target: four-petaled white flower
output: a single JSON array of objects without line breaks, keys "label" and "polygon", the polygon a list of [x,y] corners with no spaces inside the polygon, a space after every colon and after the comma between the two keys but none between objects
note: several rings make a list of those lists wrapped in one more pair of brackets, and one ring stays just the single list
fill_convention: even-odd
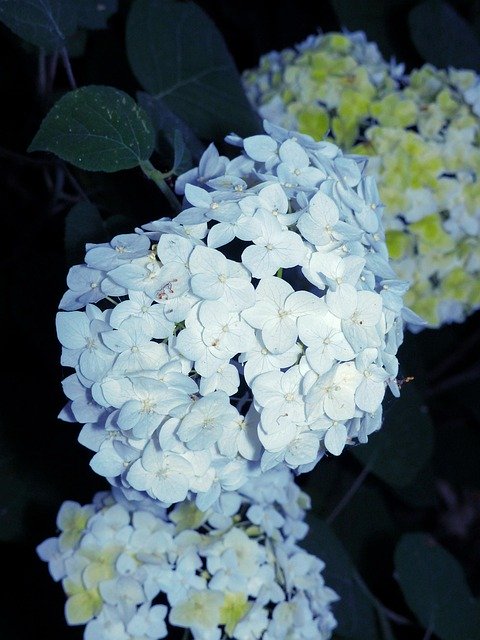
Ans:
[{"label": "four-petaled white flower", "polygon": [[265,277],[259,283],[256,290],[256,304],[242,312],[242,317],[253,327],[261,330],[262,339],[268,350],[275,354],[285,353],[295,345],[298,337],[297,321],[299,317],[316,313],[321,307],[321,299],[308,291],[296,291],[285,281],[276,277]]},{"label": "four-petaled white flower", "polygon": [[191,477],[194,473],[191,464],[182,456],[175,453],[159,451],[151,440],[144,449],[141,459],[134,462],[128,471],[127,478],[133,488],[142,491],[146,491],[148,495],[166,504],[184,501],[187,496]]},{"label": "four-petaled white flower", "polygon": [[194,403],[190,411],[182,420],[178,428],[178,437],[185,443],[187,447],[193,450],[203,450],[207,448],[218,440],[222,433],[223,428],[228,426],[232,422],[239,419],[239,415],[237,409],[230,404],[228,395],[222,391],[216,391],[201,398]]},{"label": "four-petaled white flower", "polygon": [[257,234],[253,241],[253,245],[248,246],[242,253],[242,262],[250,271],[254,278],[263,278],[267,276],[272,276],[281,268],[289,268],[301,264],[306,251],[301,237],[296,233],[283,229],[279,221],[274,216],[261,209],[253,216],[252,225]]}]

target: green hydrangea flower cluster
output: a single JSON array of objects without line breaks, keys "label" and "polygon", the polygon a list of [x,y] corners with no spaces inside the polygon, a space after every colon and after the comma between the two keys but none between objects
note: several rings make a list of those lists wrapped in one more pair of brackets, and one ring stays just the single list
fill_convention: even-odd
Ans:
[{"label": "green hydrangea flower cluster", "polygon": [[428,328],[438,327],[446,323],[463,321],[467,315],[480,308],[480,199],[480,78],[474,71],[454,69],[440,70],[428,63],[406,75],[403,65],[384,59],[375,43],[369,42],[363,32],[345,33],[334,32],[310,37],[293,49],[269,53],[261,58],[257,69],[247,70],[242,77],[250,100],[261,116],[276,124],[308,134],[316,138],[332,140],[346,152],[369,157],[366,173],[375,176],[384,208],[384,222],[390,256],[396,273],[411,284],[405,299],[406,304],[426,320]]}]

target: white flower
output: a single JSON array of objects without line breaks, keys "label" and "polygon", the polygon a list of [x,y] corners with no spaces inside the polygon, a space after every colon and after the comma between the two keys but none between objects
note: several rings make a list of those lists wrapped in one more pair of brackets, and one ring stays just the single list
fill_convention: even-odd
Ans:
[{"label": "white flower", "polygon": [[277,173],[280,183],[290,188],[299,186],[313,188],[325,177],[325,173],[317,167],[311,166],[309,158],[304,148],[296,141],[292,139],[288,139],[280,145],[279,152],[279,156],[281,161],[277,168]]},{"label": "white flower", "polygon": [[265,372],[287,368],[296,363],[299,358],[302,351],[301,345],[296,343],[286,351],[282,353],[275,354],[268,350],[263,341],[261,336],[261,332],[257,329],[256,334],[256,341],[254,346],[239,356],[239,363],[244,363],[243,373],[245,380],[250,387],[255,377]]},{"label": "white flower", "polygon": [[267,432],[278,430],[278,418],[284,418],[293,422],[305,420],[305,407],[301,390],[302,376],[298,366],[293,366],[285,372],[273,371],[262,374],[253,380],[252,389],[258,407],[262,407],[261,416],[262,428]]},{"label": "white flower", "polygon": [[256,236],[253,240],[254,244],[247,247],[242,254],[242,261],[254,278],[263,278],[267,276],[272,276],[281,268],[288,268],[301,264],[305,253],[305,249],[301,237],[296,233],[283,229],[279,221],[269,213],[261,209],[255,214],[252,222],[253,228],[256,232]]},{"label": "white flower", "polygon": [[187,447],[194,450],[202,450],[207,448],[218,440],[222,432],[222,429],[239,418],[238,410],[229,403],[229,399],[226,393],[221,391],[216,391],[196,401],[193,405],[190,411],[182,420],[178,428],[178,435],[181,440],[186,443]]},{"label": "white flower", "polygon": [[355,392],[355,402],[358,408],[370,413],[374,413],[379,407],[384,396],[386,381],[390,375],[383,368],[376,363],[378,356],[378,350],[374,348],[366,348],[357,356],[356,363],[356,367],[363,375],[363,379],[360,383]]},{"label": "white flower", "polygon": [[127,474],[127,478],[133,488],[147,492],[150,496],[159,500],[164,503],[169,504],[182,501],[186,498],[189,487],[190,479],[193,474],[192,465],[183,457],[174,453],[163,452],[156,449],[153,442],[147,444],[141,458],[133,463]]},{"label": "white flower", "polygon": [[189,266],[192,274],[191,285],[193,293],[199,297],[208,300],[219,300],[223,302],[226,308],[236,311],[249,307],[254,303],[255,293],[247,271],[235,262],[229,260],[220,252],[210,248],[197,246],[190,255]]},{"label": "white flower", "polygon": [[382,313],[382,298],[378,293],[367,291],[358,291],[351,285],[346,284],[336,291],[329,291],[326,298],[326,303],[331,313],[342,320],[341,325],[344,334],[352,348],[357,352],[369,347],[376,347],[381,345],[380,337],[376,329],[376,325],[380,321]]},{"label": "white flower", "polygon": [[345,362],[337,365],[328,372],[320,376],[308,391],[306,398],[307,415],[310,420],[325,415],[334,420],[342,421],[353,417],[355,412],[355,392],[362,379],[362,375],[356,368],[354,362]]},{"label": "white flower", "polygon": [[336,361],[347,361],[355,357],[355,353],[346,338],[342,330],[341,320],[329,312],[326,303],[322,300],[322,307],[313,315],[303,316],[298,319],[299,338],[307,347],[305,354],[309,364],[316,373],[320,375],[330,370]]},{"label": "white flower", "polygon": [[156,339],[160,339],[168,337],[173,334],[174,323],[165,316],[165,306],[156,303],[152,304],[152,299],[142,292],[134,291],[129,291],[129,299],[121,302],[113,309],[109,320],[112,327],[118,329],[123,321],[132,317],[140,318],[145,324],[146,332]]},{"label": "white flower", "polygon": [[302,316],[315,313],[321,307],[320,300],[314,294],[304,291],[294,291],[293,287],[283,280],[275,277],[268,277],[261,280],[256,289],[256,304],[242,312],[242,316],[250,325],[261,330],[262,339],[268,350],[275,354],[285,353],[294,346],[298,337],[297,319]]},{"label": "white flower", "polygon": [[219,640],[222,635],[218,626],[220,622],[220,611],[223,603],[224,597],[222,593],[218,591],[200,591],[190,590],[187,594],[186,600],[176,603],[171,610],[169,616],[170,623],[178,626],[192,629],[195,638],[199,637],[196,633],[197,631],[208,635],[203,637],[215,640]]}]

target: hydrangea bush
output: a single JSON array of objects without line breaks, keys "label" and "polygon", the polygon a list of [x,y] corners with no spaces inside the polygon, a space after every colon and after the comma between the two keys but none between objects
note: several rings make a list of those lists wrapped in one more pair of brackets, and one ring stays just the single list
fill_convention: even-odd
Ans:
[{"label": "hydrangea bush", "polygon": [[57,516],[58,536],[47,539],[36,548],[40,558],[48,563],[52,579],[61,582],[66,595],[65,616],[69,625],[85,625],[84,640],[155,640],[168,637],[176,627],[188,630],[194,640],[219,640],[227,637],[236,640],[280,640],[288,638],[328,640],[337,625],[330,606],[339,598],[323,581],[323,562],[298,545],[309,529],[303,519],[310,500],[294,483],[292,473],[285,467],[269,471],[247,483],[224,499],[217,511],[200,511],[193,502],[185,501],[168,510],[149,498],[137,503],[127,500],[118,489],[97,493],[91,504],[82,506],[74,501],[64,501]]},{"label": "hydrangea bush", "polygon": [[[375,177],[385,210],[384,217],[387,244],[394,268],[400,278],[410,282],[405,302],[433,328],[446,323],[459,322],[480,307],[480,147],[480,78],[475,72],[464,69],[439,69],[428,63],[406,74],[403,65],[385,61],[375,43],[368,42],[364,32],[326,33],[310,37],[293,49],[271,52],[260,59],[259,66],[244,73],[244,85],[251,102],[262,116],[279,125],[318,137],[326,135],[346,152],[370,157],[365,174]],[[422,325],[410,324],[409,328],[415,332]]]},{"label": "hydrangea bush", "polygon": [[403,339],[403,322],[417,320],[402,301],[409,284],[398,278],[390,265],[381,217],[383,209],[373,177],[365,175],[365,159],[344,154],[336,145],[280,128],[265,121],[265,133],[242,139],[233,134],[227,139],[240,150],[232,160],[220,155],[214,145],[210,145],[196,168],[179,177],[175,188],[184,201],[183,209],[175,218],[162,218],[103,244],[87,245],[84,264],[71,267],[56,324],[62,348],[61,364],[75,370],[62,383],[69,401],[59,417],[84,424],[78,440],[94,452],[90,466],[133,500],[148,495],[166,506],[194,497],[200,510],[211,508],[223,493],[237,489],[249,478],[282,464],[299,473],[310,470],[326,452],[339,456],[345,445],[364,441],[382,425],[382,403],[387,387],[398,396],[396,353]]}]

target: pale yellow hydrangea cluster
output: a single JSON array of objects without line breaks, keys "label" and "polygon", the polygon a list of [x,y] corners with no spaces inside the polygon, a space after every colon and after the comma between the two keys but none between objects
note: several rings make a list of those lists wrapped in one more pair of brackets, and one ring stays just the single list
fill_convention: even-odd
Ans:
[{"label": "pale yellow hydrangea cluster", "polygon": [[337,623],[330,606],[340,598],[324,581],[322,573],[325,566],[322,560],[306,551],[299,544],[309,531],[304,517],[310,506],[309,498],[297,485],[291,472],[284,467],[270,470],[244,484],[238,492],[231,492],[215,510],[200,511],[194,503],[187,500],[167,510],[150,498],[130,501],[116,488],[95,494],[92,504],[83,505],[71,500],[63,502],[57,516],[57,535],[46,539],[36,547],[39,557],[47,563],[52,579],[61,583],[66,596],[65,617],[69,625],[84,626],[83,640],[158,640],[180,636],[194,640],[286,640],[296,637],[329,640]]},{"label": "pale yellow hydrangea cluster", "polygon": [[385,61],[374,43],[368,42],[363,32],[339,34],[335,32],[311,37],[293,49],[270,53],[261,58],[258,68],[244,72],[243,80],[249,98],[262,117],[276,124],[308,134],[317,139],[327,138],[342,147],[345,152],[369,156],[367,172],[375,177],[385,209],[383,218],[392,265],[399,278],[408,280],[411,285],[404,302],[424,319],[431,328],[461,320],[480,307],[480,82],[475,71],[454,69],[440,70],[428,64],[407,74],[403,73],[403,65]]}]

